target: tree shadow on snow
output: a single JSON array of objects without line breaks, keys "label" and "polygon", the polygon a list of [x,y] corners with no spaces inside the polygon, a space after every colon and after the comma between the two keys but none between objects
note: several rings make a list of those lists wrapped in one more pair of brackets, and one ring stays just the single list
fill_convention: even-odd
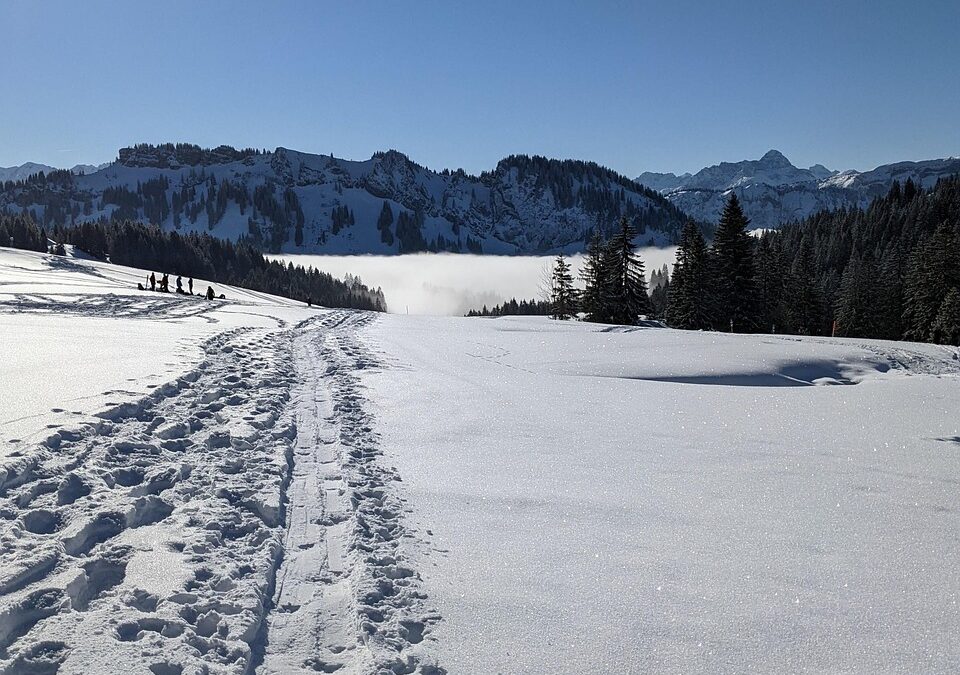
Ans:
[{"label": "tree shadow on snow", "polygon": [[[623,379],[628,379],[685,384],[746,387],[800,387],[830,385],[858,385],[859,380],[851,379],[849,369],[842,364],[833,362],[818,361],[795,364],[782,367],[775,372],[711,373],[707,374],[691,375],[628,376]],[[873,367],[881,373],[886,369],[881,363]]]},{"label": "tree shadow on snow", "polygon": [[89,275],[94,277],[107,278],[102,272],[93,266],[79,263],[67,257],[56,255],[52,255],[44,258],[43,263],[52,270],[59,270]]}]

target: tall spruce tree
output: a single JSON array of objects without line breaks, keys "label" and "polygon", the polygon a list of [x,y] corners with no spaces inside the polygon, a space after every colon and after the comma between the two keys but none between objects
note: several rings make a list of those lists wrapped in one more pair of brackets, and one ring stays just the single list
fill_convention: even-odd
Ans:
[{"label": "tall spruce tree", "polygon": [[714,306],[717,325],[723,330],[731,329],[742,332],[753,330],[757,327],[757,309],[754,274],[753,240],[746,230],[750,220],[745,216],[735,192],[730,197],[723,210],[713,243],[712,254],[714,278]]},{"label": "tall spruce tree", "polygon": [[956,233],[953,226],[943,223],[928,241],[918,246],[911,257],[904,285],[904,337],[911,340],[924,341],[933,340],[932,329],[940,314],[941,306],[952,289],[960,289],[960,250]]},{"label": "tall spruce tree", "polygon": [[378,219],[377,226],[380,233],[381,241],[386,244],[391,245],[394,243],[394,237],[391,228],[394,218],[392,210],[388,202],[385,199]]},{"label": "tall spruce tree", "polygon": [[786,307],[784,302],[788,270],[779,241],[768,232],[762,236],[757,245],[755,260],[756,271],[755,278],[755,285],[757,293],[757,307],[759,327],[762,331],[776,332],[785,330],[788,324]]},{"label": "tall spruce tree", "polygon": [[295,227],[295,236],[294,240],[297,247],[301,247],[303,244],[304,236],[303,225],[304,224],[297,220]]},{"label": "tall spruce tree", "polygon": [[606,262],[605,273],[609,290],[610,322],[625,325],[636,325],[641,315],[649,315],[652,310],[646,284],[646,279],[643,261],[635,252],[633,242],[636,232],[631,226],[627,218],[623,216],[620,220],[620,228],[611,239],[607,246],[605,258]]},{"label": "tall spruce tree", "polygon": [[871,257],[862,258],[852,257],[843,273],[835,316],[838,334],[847,337],[866,337],[879,334],[881,320],[881,298],[877,281],[878,269]]},{"label": "tall spruce tree", "polygon": [[552,318],[559,320],[567,320],[573,317],[576,311],[576,303],[577,293],[574,287],[570,264],[565,259],[561,253],[557,258],[551,277],[551,304]]},{"label": "tall spruce tree", "polygon": [[788,314],[791,332],[803,335],[812,335],[820,333],[823,327],[823,298],[817,285],[812,248],[808,241],[803,241],[792,267],[788,281],[788,290],[790,298]]},{"label": "tall spruce tree", "polygon": [[598,228],[589,242],[583,266],[580,273],[580,279],[584,282],[585,287],[581,295],[581,309],[584,313],[587,321],[600,323],[609,321],[609,297],[607,280],[605,252],[606,248],[600,232]]},{"label": "tall spruce tree", "polygon": [[942,344],[948,344],[960,347],[960,290],[952,288],[947,294],[931,327],[930,336],[931,341]]},{"label": "tall spruce tree", "polygon": [[711,310],[709,304],[709,285],[708,252],[705,240],[698,226],[692,221],[688,221],[682,231],[670,286],[666,314],[667,324],[676,328],[699,330],[708,329],[711,325]]},{"label": "tall spruce tree", "polygon": [[665,320],[667,307],[669,302],[669,298],[671,286],[671,280],[668,271],[664,270],[657,275],[658,282],[650,293],[651,310],[652,316],[660,320]]},{"label": "tall spruce tree", "polygon": [[900,245],[895,243],[883,256],[879,267],[878,310],[878,332],[870,337],[878,337],[891,340],[901,339],[903,332],[902,322],[903,308],[903,277],[905,269],[905,261]]}]

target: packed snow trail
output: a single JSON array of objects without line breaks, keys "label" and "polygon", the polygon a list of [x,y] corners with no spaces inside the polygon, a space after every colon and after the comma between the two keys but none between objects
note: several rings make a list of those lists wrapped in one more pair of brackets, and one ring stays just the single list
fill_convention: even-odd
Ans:
[{"label": "packed snow trail", "polygon": [[379,441],[355,372],[378,367],[376,357],[365,349],[356,336],[357,329],[375,319],[373,314],[343,311],[319,319],[318,328],[299,335],[295,344],[299,379],[294,398],[297,409],[297,435],[288,508],[285,556],[278,574],[273,613],[269,617],[263,673],[285,673],[303,670],[345,673],[418,673],[436,675],[444,673],[423,643],[438,616],[424,609],[418,574],[404,561],[402,538],[407,535],[401,521],[402,504],[392,487],[399,478],[395,471],[380,465]]},{"label": "packed snow trail", "polygon": [[42,442],[2,459],[0,478],[0,673],[230,673],[307,671],[439,673],[420,644],[435,617],[423,610],[417,575],[401,559],[400,505],[388,482],[397,476],[378,464],[377,440],[351,369],[373,366],[353,333],[373,315],[331,311],[293,328],[231,330],[209,339],[200,366],[144,398],[101,412],[96,421],[57,430]]}]

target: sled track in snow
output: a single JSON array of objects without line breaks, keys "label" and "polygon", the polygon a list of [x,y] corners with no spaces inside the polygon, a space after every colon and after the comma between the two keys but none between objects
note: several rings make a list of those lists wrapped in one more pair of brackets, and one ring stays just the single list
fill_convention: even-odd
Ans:
[{"label": "sled track in snow", "polygon": [[253,672],[442,673],[430,656],[430,625],[439,618],[424,610],[419,578],[403,557],[402,505],[392,486],[396,472],[379,464],[380,449],[355,371],[377,366],[354,333],[375,316],[350,310],[325,313],[292,329],[234,329],[205,342],[205,359],[197,368],[139,400],[100,413],[96,421],[57,431],[40,443],[0,463],[0,673],[249,673]]}]

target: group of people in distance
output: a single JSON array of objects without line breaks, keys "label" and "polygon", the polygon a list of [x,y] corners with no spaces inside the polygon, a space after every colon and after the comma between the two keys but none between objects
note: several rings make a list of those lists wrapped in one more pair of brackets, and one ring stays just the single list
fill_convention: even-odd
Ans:
[{"label": "group of people in distance", "polygon": [[[169,287],[169,276],[164,273],[158,283],[155,273],[151,273],[147,278],[147,285],[137,284],[139,290],[146,290],[164,292],[170,292]],[[176,279],[176,293],[184,295],[194,295],[193,290],[193,281],[192,277],[188,278],[188,287],[185,292],[183,285],[182,276],[178,275]],[[208,286],[205,296],[208,300],[213,300],[216,296],[212,286]],[[222,299],[225,297],[222,293],[219,297]]]}]

